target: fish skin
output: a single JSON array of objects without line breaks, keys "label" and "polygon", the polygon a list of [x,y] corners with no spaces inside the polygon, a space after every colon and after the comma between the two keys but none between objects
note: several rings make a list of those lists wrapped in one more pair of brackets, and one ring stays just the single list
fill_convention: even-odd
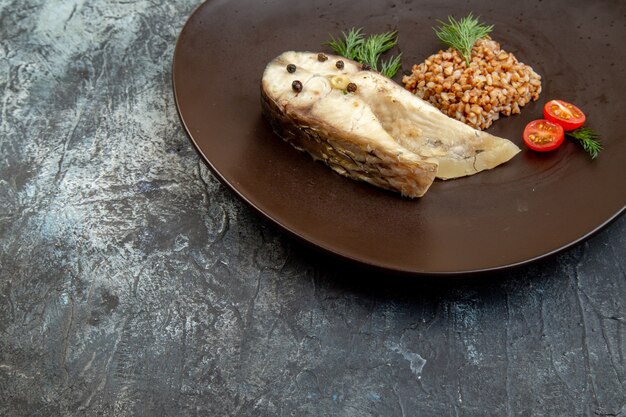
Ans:
[{"label": "fish skin", "polygon": [[[277,135],[299,150],[309,153],[314,159],[322,161],[339,174],[414,198],[423,196],[437,177],[452,178],[491,168],[494,163],[483,155],[490,156],[490,149],[483,146],[492,140],[498,146],[504,146],[513,155],[520,150],[509,141],[478,131],[446,116],[429,103],[418,98],[391,80],[374,71],[364,71],[358,63],[342,57],[327,54],[328,60],[319,62],[317,53],[288,51],[280,55],[267,65],[261,83],[261,100],[263,114]],[[344,77],[357,85],[357,91],[350,93],[336,87],[338,76],[342,85],[346,84]],[[292,83],[295,79],[302,83],[302,91],[292,90]],[[285,67],[290,64],[296,64],[296,71],[290,74]],[[441,136],[440,132],[455,136],[455,141]],[[448,173],[441,173],[441,167],[452,166]],[[338,69],[335,64],[340,60],[344,62],[343,69]]]}]

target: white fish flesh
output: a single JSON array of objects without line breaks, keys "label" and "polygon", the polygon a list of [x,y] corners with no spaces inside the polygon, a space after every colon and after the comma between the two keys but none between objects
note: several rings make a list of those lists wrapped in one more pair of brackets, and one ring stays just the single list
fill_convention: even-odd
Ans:
[{"label": "white fish flesh", "polygon": [[510,141],[470,127],[445,115],[433,106],[377,72],[363,69],[361,64],[342,57],[308,52],[287,51],[268,63],[262,78],[261,89],[263,113],[278,135],[298,149],[308,153],[342,175],[394,191],[411,198],[423,196],[436,178],[448,179],[471,175],[484,170],[493,168],[507,161],[521,150]]}]

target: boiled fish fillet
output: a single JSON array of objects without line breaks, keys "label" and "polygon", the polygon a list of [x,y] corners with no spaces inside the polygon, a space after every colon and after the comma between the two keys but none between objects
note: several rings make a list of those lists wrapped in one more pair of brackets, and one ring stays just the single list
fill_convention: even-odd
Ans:
[{"label": "boiled fish fillet", "polygon": [[[288,51],[280,55],[267,65],[262,78],[261,89],[263,112],[277,134],[298,149],[305,151],[343,175],[412,197],[422,197],[435,179],[450,179],[474,174],[506,162],[521,150],[510,141],[472,128],[443,114],[436,108],[375,71],[363,70],[360,64],[339,56],[326,55],[327,60],[320,60],[317,53]],[[295,71],[289,72],[286,67],[295,64]],[[301,88],[291,86],[294,81],[299,81]],[[343,69],[337,66],[338,61],[343,61]]]}]

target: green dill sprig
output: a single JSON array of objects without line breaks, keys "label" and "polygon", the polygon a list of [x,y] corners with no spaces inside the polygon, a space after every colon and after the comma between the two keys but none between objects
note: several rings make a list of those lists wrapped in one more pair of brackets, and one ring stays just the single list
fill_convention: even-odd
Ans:
[{"label": "green dill sprig", "polygon": [[[352,28],[347,33],[342,31],[342,37],[336,39],[331,34],[331,40],[322,44],[329,46],[338,54],[366,65],[379,72],[379,60],[382,54],[388,51],[398,44],[397,31],[391,31],[365,37],[361,29]],[[380,63],[380,73],[390,78],[394,76],[401,67],[401,54],[398,55]]]},{"label": "green dill sprig", "polygon": [[603,148],[600,142],[600,138],[597,132],[590,128],[586,127],[582,127],[575,130],[565,133],[569,136],[578,140],[578,141],[586,152],[590,155],[592,159],[595,159]]},{"label": "green dill sprig", "polygon": [[391,78],[401,69],[402,65],[401,63],[402,53],[388,59],[387,61],[383,60],[381,62],[380,72],[387,77]]},{"label": "green dill sprig", "polygon": [[348,33],[342,32],[343,40],[342,38],[336,39],[330,34],[331,40],[322,44],[329,46],[338,54],[350,59],[354,59],[359,54],[364,42],[364,34],[362,33],[362,29],[351,28]]},{"label": "green dill sprig", "polygon": [[464,58],[468,67],[471,59],[471,51],[476,41],[488,35],[493,29],[493,25],[484,25],[479,22],[478,18],[473,17],[472,12],[469,15],[457,21],[454,17],[449,15],[447,23],[439,20],[440,28],[433,28],[437,37],[446,45],[457,50]]},{"label": "green dill sprig", "polygon": [[355,60],[359,62],[368,64],[373,69],[378,70],[378,60],[381,55],[392,48],[397,44],[397,36],[395,31],[393,32],[385,32],[385,33],[368,36],[363,43],[361,48],[359,48],[358,53]]}]

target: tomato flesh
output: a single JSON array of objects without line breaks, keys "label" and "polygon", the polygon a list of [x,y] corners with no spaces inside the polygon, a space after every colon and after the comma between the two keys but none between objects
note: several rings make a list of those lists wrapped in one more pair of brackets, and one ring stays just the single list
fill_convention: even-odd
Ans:
[{"label": "tomato flesh", "polygon": [[570,103],[560,100],[551,100],[545,104],[543,111],[544,115],[544,118],[554,123],[561,125],[565,131],[569,131],[574,130],[582,126],[586,120],[585,114],[577,107]]},{"label": "tomato flesh", "polygon": [[564,130],[562,126],[545,119],[541,119],[530,122],[524,129],[523,138],[526,145],[530,148],[536,151],[543,152],[554,150],[560,146],[564,139]]}]

